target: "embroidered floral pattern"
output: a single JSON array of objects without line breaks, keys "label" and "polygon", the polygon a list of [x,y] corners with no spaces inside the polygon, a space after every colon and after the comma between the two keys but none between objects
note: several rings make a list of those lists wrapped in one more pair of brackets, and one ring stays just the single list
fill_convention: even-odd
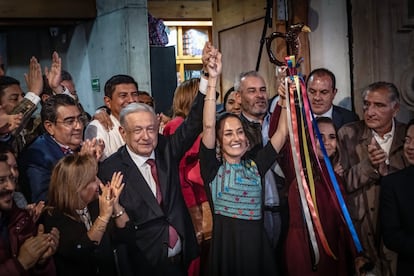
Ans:
[{"label": "embroidered floral pattern", "polygon": [[262,192],[261,179],[256,164],[250,160],[243,161],[239,164],[230,164],[226,162],[220,167],[216,176],[210,184],[215,213],[218,214],[234,218],[249,220],[257,220],[261,219],[261,206],[262,202],[261,197]]}]

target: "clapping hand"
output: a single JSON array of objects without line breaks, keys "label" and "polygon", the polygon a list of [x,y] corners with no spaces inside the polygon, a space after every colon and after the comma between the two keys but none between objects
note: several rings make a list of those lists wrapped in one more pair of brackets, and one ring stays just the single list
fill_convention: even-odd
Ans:
[{"label": "clapping hand", "polygon": [[112,195],[111,187],[109,185],[105,185],[101,183],[99,185],[101,190],[101,194],[99,196],[99,211],[100,209],[99,216],[102,218],[107,221],[109,221],[112,215],[113,211],[114,203],[115,199]]},{"label": "clapping hand", "polygon": [[55,253],[58,245],[59,237],[59,231],[54,227],[50,233],[44,233],[44,227],[41,223],[38,228],[38,232],[36,236],[33,236],[27,239],[21,246],[18,254],[17,259],[26,271],[37,264],[36,263],[40,262],[40,264],[44,263],[51,255]]},{"label": "clapping hand", "polygon": [[121,208],[119,205],[119,200],[120,194],[121,194],[125,184],[123,182],[122,184],[123,176],[121,172],[114,172],[112,176],[112,178],[108,185],[111,189],[112,196],[114,199],[114,207],[117,211],[118,207]]},{"label": "clapping hand", "polygon": [[93,156],[95,159],[99,161],[101,158],[103,154],[103,151],[105,147],[104,141],[101,139],[94,138],[90,140],[88,139],[83,142],[80,154],[83,155],[87,154]]},{"label": "clapping hand", "polygon": [[371,142],[368,146],[368,156],[371,163],[374,168],[378,170],[379,174],[383,176],[387,174],[388,170],[385,162],[387,159],[387,155],[385,151],[382,148],[378,147],[376,141],[374,137],[372,137]]},{"label": "clapping hand", "polygon": [[343,177],[344,171],[344,170],[341,164],[339,163],[337,163],[334,167],[334,171],[341,177]]},{"label": "clapping hand", "polygon": [[59,230],[57,228],[53,227],[49,233],[44,233],[44,228],[42,224],[40,224],[38,228],[38,235],[40,234],[47,235],[49,246],[48,248],[40,258],[38,262],[40,264],[42,264],[46,262],[48,258],[49,258],[56,253],[59,242],[60,234]]},{"label": "clapping hand", "polygon": [[45,207],[45,203],[44,201],[40,201],[37,203],[32,203],[27,205],[25,209],[28,211],[32,218],[33,222],[36,222],[39,218],[43,211],[44,205]]}]

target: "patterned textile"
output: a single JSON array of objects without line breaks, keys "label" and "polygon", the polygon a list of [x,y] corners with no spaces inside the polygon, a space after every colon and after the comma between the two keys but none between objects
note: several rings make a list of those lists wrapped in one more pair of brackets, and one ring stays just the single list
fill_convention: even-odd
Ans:
[{"label": "patterned textile", "polygon": [[84,208],[79,210],[76,210],[76,213],[79,214],[80,217],[82,222],[84,223],[87,230],[89,231],[92,225],[92,222],[89,211],[87,207]]},{"label": "patterned textile", "polygon": [[226,162],[220,167],[217,175],[210,184],[210,186],[212,193],[212,199],[214,203],[214,213],[225,216],[239,219],[252,220],[257,220],[261,219],[261,207],[262,203],[261,194],[262,189],[261,184],[261,179],[255,162],[250,160],[244,160],[239,164],[230,164]]}]

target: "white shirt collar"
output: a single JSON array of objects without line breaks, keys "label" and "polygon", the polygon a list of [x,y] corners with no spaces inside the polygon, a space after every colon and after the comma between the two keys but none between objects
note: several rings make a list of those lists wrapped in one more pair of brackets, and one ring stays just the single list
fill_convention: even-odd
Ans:
[{"label": "white shirt collar", "polygon": [[313,114],[316,116],[314,117],[327,117],[332,119],[333,110],[333,106],[331,105],[330,109],[326,112],[320,115]]},{"label": "white shirt collar", "polygon": [[134,162],[137,166],[137,167],[141,167],[144,165],[146,165],[146,161],[149,159],[154,159],[155,161],[155,155],[154,150],[151,154],[150,157],[147,157],[141,156],[135,153],[130,149],[128,145],[126,145],[127,152],[128,152]]},{"label": "white shirt collar", "polygon": [[393,119],[392,121],[392,126],[391,130],[387,133],[384,134],[384,137],[381,137],[378,133],[373,130],[372,129],[372,133],[375,138],[378,142],[379,144],[384,143],[385,143],[394,136],[395,130],[395,123]]}]

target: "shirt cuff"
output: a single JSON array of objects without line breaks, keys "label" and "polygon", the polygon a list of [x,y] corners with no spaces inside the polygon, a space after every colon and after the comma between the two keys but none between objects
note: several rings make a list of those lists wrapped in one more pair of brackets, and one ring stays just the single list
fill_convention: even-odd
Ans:
[{"label": "shirt cuff", "polygon": [[208,87],[208,80],[202,77],[201,76],[199,86],[199,90],[202,94],[206,95],[206,94]]},{"label": "shirt cuff", "polygon": [[25,94],[25,98],[29,100],[36,105],[41,101],[39,100],[41,100],[39,96],[32,92],[28,92]]},{"label": "shirt cuff", "polygon": [[63,94],[67,95],[76,100],[75,96],[71,94],[71,93],[66,87],[62,85],[62,86],[64,90],[62,93]]}]

